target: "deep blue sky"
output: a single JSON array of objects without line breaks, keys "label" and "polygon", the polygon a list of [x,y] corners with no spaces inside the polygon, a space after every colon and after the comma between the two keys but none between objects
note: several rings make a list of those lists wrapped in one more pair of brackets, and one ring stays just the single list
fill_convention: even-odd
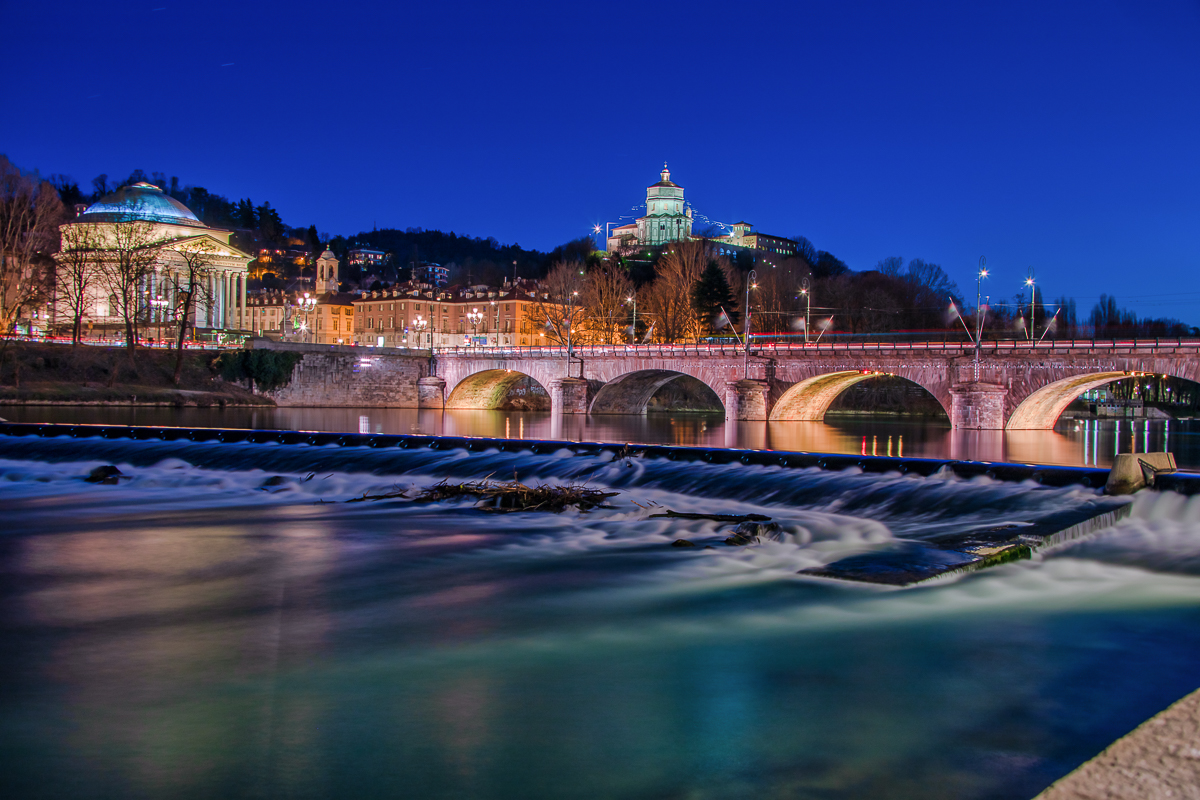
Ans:
[{"label": "deep blue sky", "polygon": [[288,224],[316,224],[321,231],[349,234],[376,226],[439,228],[547,249],[631,212],[665,160],[699,212],[726,223],[745,218],[767,233],[804,236],[861,270],[892,254],[938,261],[972,294],[977,257],[987,255],[993,296],[1011,297],[1032,265],[1048,295],[1072,294],[1085,314],[1101,291],[1143,314],[1200,322],[1200,7],[1196,0],[966,3],[524,3],[188,2],[0,2],[0,25],[8,34],[0,59],[7,110],[0,131],[0,151],[25,168],[71,175],[86,189],[94,175],[158,170],[228,196],[272,201]]}]

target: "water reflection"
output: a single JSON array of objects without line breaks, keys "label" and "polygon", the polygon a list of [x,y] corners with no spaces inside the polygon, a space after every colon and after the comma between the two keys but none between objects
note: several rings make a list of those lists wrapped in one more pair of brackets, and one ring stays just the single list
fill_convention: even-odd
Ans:
[{"label": "water reflection", "polygon": [[33,406],[5,409],[6,418],[22,422],[55,422],[308,430],[347,432],[624,442],[961,459],[1108,467],[1117,453],[1173,451],[1181,467],[1200,468],[1200,447],[1195,420],[1064,420],[1052,431],[954,431],[945,423],[883,415],[831,417],[824,422],[726,422],[721,414],[691,413],[661,413],[642,415],[571,415],[556,417],[546,412],[335,408],[224,409]]}]

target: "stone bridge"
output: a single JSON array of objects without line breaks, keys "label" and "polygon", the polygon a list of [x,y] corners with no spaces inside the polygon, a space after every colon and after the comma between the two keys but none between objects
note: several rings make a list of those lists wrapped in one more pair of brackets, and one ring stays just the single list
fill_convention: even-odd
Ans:
[{"label": "stone bridge", "polygon": [[422,405],[452,408],[496,408],[514,384],[528,375],[548,390],[554,414],[643,413],[656,390],[685,374],[707,384],[722,401],[729,420],[821,420],[835,398],[853,384],[883,375],[895,375],[921,386],[939,401],[956,429],[1050,429],[1069,403],[1085,391],[1131,375],[1156,374],[1200,381],[1200,340],[1099,341],[1083,340],[1064,342],[985,342],[980,352],[964,343],[796,345],[756,347],[748,354],[729,346],[601,346],[576,348],[569,359],[565,348],[488,348],[444,350],[435,353],[433,376],[422,379]]}]

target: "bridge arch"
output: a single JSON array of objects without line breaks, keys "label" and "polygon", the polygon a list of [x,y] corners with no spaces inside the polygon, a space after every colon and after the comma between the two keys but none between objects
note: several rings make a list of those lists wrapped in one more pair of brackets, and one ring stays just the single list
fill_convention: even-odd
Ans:
[{"label": "bridge arch", "polygon": [[[769,417],[770,421],[821,421],[836,398],[852,386],[869,380],[887,376],[900,378],[928,392],[928,388],[908,377],[879,371],[859,369],[855,370],[846,370],[818,375],[803,379],[786,389],[772,407]],[[944,401],[933,392],[929,393],[949,418],[949,412]]]},{"label": "bridge arch", "polygon": [[1052,382],[1036,390],[1023,399],[1012,412],[1005,427],[1009,430],[1025,430],[1052,429],[1060,416],[1070,403],[1085,392],[1118,380],[1133,377],[1142,373],[1110,371],[1072,376]]},{"label": "bridge arch", "polygon": [[712,393],[718,406],[724,408],[720,392],[716,391],[709,382],[684,372],[664,369],[642,369],[620,375],[605,383],[599,388],[591,402],[588,411],[593,414],[646,414],[647,407],[652,397],[666,385],[680,378],[690,378],[707,387]]},{"label": "bridge arch", "polygon": [[446,400],[445,407],[459,409],[499,409],[523,380],[527,380],[536,385],[542,394],[549,398],[548,388],[535,378],[522,372],[509,369],[489,369],[470,374],[457,383],[450,392]]}]

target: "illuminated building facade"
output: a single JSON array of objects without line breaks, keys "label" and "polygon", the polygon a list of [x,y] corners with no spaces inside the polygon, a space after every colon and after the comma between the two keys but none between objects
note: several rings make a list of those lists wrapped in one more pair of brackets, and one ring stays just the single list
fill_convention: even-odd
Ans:
[{"label": "illuminated building facade", "polygon": [[[122,329],[127,311],[147,327],[174,321],[186,283],[186,265],[182,254],[203,252],[205,294],[212,302],[197,303],[193,311],[195,328],[215,331],[241,332],[250,330],[246,299],[246,284],[251,256],[230,244],[231,231],[212,228],[201,222],[189,209],[154,185],[142,182],[115,190],[87,208],[73,221],[60,226],[63,249],[88,238],[87,252],[94,255],[95,263],[90,275],[84,319],[85,329],[94,332]],[[153,262],[141,277],[133,301],[138,307],[126,309],[105,275],[112,274],[120,237],[129,242],[132,234],[146,250],[154,250]],[[59,326],[72,324],[71,312],[56,303],[54,321]]]}]

